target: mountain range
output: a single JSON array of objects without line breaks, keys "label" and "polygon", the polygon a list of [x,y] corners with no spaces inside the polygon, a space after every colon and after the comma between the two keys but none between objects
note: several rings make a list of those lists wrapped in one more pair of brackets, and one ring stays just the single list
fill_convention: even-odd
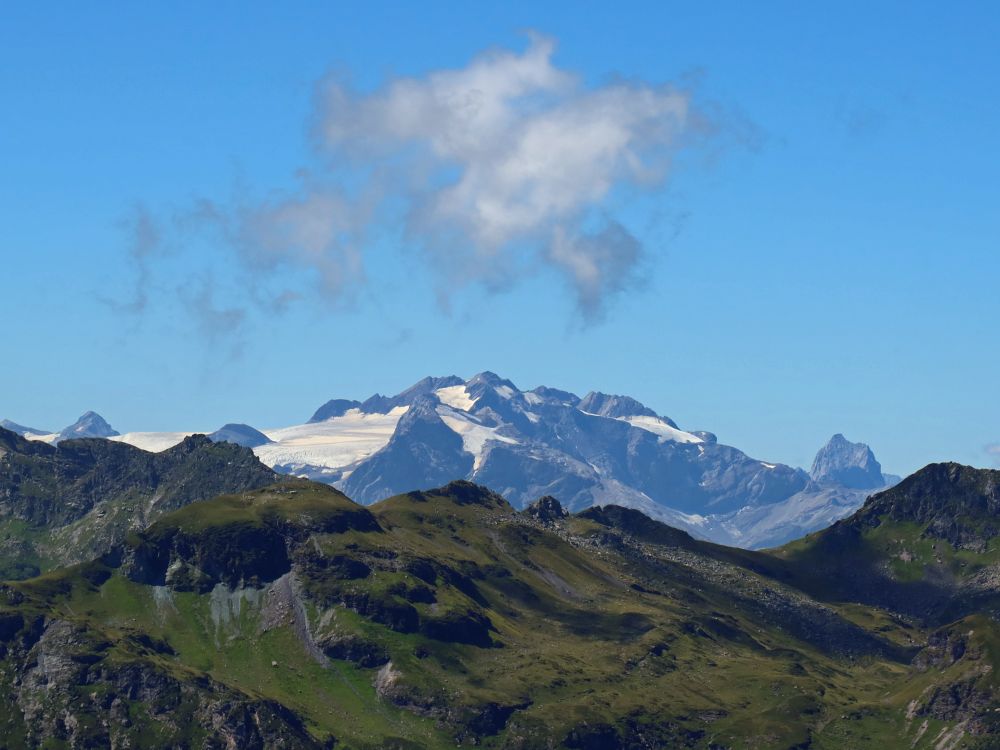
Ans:
[{"label": "mountain range", "polygon": [[[610,503],[633,508],[706,540],[750,548],[775,546],[822,527],[853,512],[871,492],[889,486],[899,478],[884,473],[869,447],[837,435],[819,451],[811,471],[755,459],[702,430],[686,430],[631,397],[592,392],[583,396],[544,386],[524,391],[494,373],[483,372],[466,381],[456,376],[427,377],[395,396],[374,395],[363,401],[337,398],[324,403],[305,424],[262,430],[237,422],[210,433],[210,438],[251,448],[262,461],[276,471],[332,484],[360,503],[371,503],[392,494],[438,486],[459,478],[491,487],[519,509],[541,496],[552,495],[572,511]],[[56,443],[70,436],[106,437],[152,451],[163,451],[195,433],[130,432],[120,436],[99,416],[89,411],[75,424],[56,434],[22,428],[16,430],[29,439]]]},{"label": "mountain range", "polygon": [[[143,521],[90,539],[73,566],[44,559],[45,575],[0,585],[0,746],[14,748],[437,748],[472,746],[523,750],[645,748],[912,748],[918,750],[995,747],[1000,731],[1000,472],[937,463],[870,497],[858,511],[822,530],[765,553],[707,543],[631,508],[610,504],[572,511],[553,496],[540,497],[520,511],[498,493],[463,480],[360,505],[326,484],[275,475],[247,448],[194,436],[158,455],[107,439],[68,439],[52,447],[0,429],[0,516],[6,538],[42,538],[88,518],[140,507]],[[69,534],[42,549],[73,548],[85,536]],[[868,455],[836,441],[821,465],[840,452]],[[857,466],[874,481],[872,465]]]}]

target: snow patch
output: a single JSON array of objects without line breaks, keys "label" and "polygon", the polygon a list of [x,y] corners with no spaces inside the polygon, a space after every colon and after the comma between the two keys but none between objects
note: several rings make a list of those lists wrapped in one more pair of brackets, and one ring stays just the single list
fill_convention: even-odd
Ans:
[{"label": "snow patch", "polygon": [[660,436],[660,442],[670,441],[693,444],[704,443],[703,439],[682,430],[673,427],[664,421],[656,417],[638,415],[634,416],[623,417],[621,421],[625,421],[633,426]]},{"label": "snow patch", "polygon": [[131,432],[123,435],[111,437],[110,440],[125,443],[149,452],[160,452],[168,449],[178,444],[191,435],[199,433],[191,432]]},{"label": "snow patch", "polygon": [[584,411],[582,412],[591,416],[614,419],[625,422],[635,427],[659,436],[661,443],[669,441],[690,444],[699,444],[705,442],[702,438],[671,426],[663,420],[657,417],[637,415],[622,417],[605,417]]},{"label": "snow patch", "polygon": [[453,431],[460,436],[463,442],[463,449],[474,456],[473,470],[477,471],[481,464],[486,443],[491,440],[512,444],[519,444],[518,440],[498,434],[498,428],[483,425],[473,417],[447,407],[439,407],[437,411],[443,422]]},{"label": "snow patch", "polygon": [[392,409],[388,414],[364,413],[357,408],[349,410],[343,415],[317,423],[310,423],[283,428],[262,430],[273,443],[253,448],[254,452],[262,462],[270,467],[295,465],[339,469],[365,459],[386,445],[394,432],[399,420],[409,407],[399,406]]},{"label": "snow patch", "polygon": [[468,393],[464,384],[434,390],[434,393],[442,403],[455,409],[467,412],[471,410],[476,402],[476,400],[471,398]]},{"label": "snow patch", "polygon": [[37,441],[51,444],[59,437],[59,433],[42,434],[42,435],[30,433],[22,436],[30,441]]}]

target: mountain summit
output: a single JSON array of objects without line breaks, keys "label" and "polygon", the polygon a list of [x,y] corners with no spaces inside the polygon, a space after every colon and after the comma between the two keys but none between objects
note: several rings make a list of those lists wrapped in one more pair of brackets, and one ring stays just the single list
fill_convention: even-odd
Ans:
[{"label": "mountain summit", "polygon": [[[250,447],[263,463],[279,472],[325,482],[367,505],[389,495],[440,486],[454,480],[468,480],[494,489],[520,510],[544,495],[554,497],[569,512],[612,504],[633,508],[702,539],[749,548],[776,546],[851,514],[870,493],[889,484],[870,449],[837,435],[820,452],[810,474],[799,468],[758,459],[720,441],[711,432],[683,427],[668,416],[630,396],[592,391],[583,396],[543,385],[527,391],[494,372],[484,371],[466,380],[454,375],[424,378],[396,395],[375,394],[363,400],[338,397],[325,402],[302,424],[259,431],[242,424],[229,424],[209,437]],[[131,433],[113,439],[158,452],[193,433]],[[102,418],[90,412],[56,438],[117,435]]]},{"label": "mountain summit", "polygon": [[94,411],[87,411],[73,424],[65,428],[59,433],[57,441],[79,438],[107,438],[121,435],[114,430],[106,420]]},{"label": "mountain summit", "polygon": [[[584,396],[544,386],[526,391],[493,372],[482,372],[465,381],[456,376],[426,377],[394,397],[377,394],[364,401],[340,398],[326,402],[310,419],[311,427],[281,431],[308,448],[297,450],[278,436],[277,445],[257,450],[262,459],[279,470],[329,482],[367,504],[387,495],[441,484],[457,477],[495,488],[517,508],[526,507],[540,496],[551,495],[570,511],[611,503],[636,508],[658,519],[714,541],[753,547],[779,544],[849,514],[863,502],[868,490],[885,486],[880,466],[867,446],[836,437],[819,453],[813,475],[794,467],[754,459],[735,448],[719,443],[711,432],[687,429],[632,397],[593,391]],[[323,454],[318,445],[329,439],[330,450]],[[358,449],[350,454],[344,448],[352,442]]]},{"label": "mountain summit", "polygon": [[868,445],[861,443],[851,443],[843,435],[838,433],[817,453],[810,474],[813,481],[837,483],[853,489],[874,489],[883,487],[886,483],[880,465]]}]

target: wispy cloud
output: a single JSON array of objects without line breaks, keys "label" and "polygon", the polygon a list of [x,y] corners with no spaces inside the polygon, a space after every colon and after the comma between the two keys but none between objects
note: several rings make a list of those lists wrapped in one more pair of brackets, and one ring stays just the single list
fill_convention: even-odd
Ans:
[{"label": "wispy cloud", "polygon": [[385,164],[380,177],[387,201],[405,207],[408,237],[425,250],[449,283],[514,281],[540,261],[562,275],[574,290],[582,312],[591,317],[598,313],[607,298],[625,287],[644,248],[620,222],[605,215],[607,201],[618,187],[651,191],[666,179],[674,155],[688,143],[693,121],[689,94],[670,86],[623,81],[588,88],[577,76],[553,64],[554,41],[536,34],[522,53],[500,50],[483,54],[463,68],[433,72],[424,77],[392,80],[374,92],[361,93],[334,79],[321,87],[317,129],[319,144],[334,165]]},{"label": "wispy cloud", "polygon": [[136,275],[132,298],[129,300],[115,299],[100,295],[99,299],[117,312],[138,314],[144,312],[150,300],[150,286],[154,270],[154,259],[162,250],[162,229],[146,207],[138,203],[120,223],[126,238],[127,253]]},{"label": "wispy cloud", "polygon": [[[617,197],[659,190],[668,178],[674,158],[707,131],[707,119],[694,108],[690,93],[672,85],[618,80],[594,86],[554,63],[555,42],[546,36],[530,35],[525,50],[489,50],[459,68],[433,71],[419,77],[393,78],[374,90],[360,91],[342,78],[329,78],[318,86],[313,124],[315,163],[300,171],[298,190],[268,194],[264,200],[202,201],[170,224],[197,231],[214,230],[218,244],[231,250],[242,274],[269,282],[252,282],[243,304],[259,304],[278,311],[300,299],[304,290],[273,283],[284,271],[312,276],[321,297],[335,306],[353,303],[359,289],[373,280],[365,265],[369,240],[375,227],[399,226],[401,245],[418,248],[438,281],[437,293],[446,305],[452,290],[472,284],[501,289],[544,270],[566,283],[585,322],[597,319],[612,298],[636,282],[636,270],[649,249],[611,208]],[[129,306],[139,313],[147,306],[151,256],[161,241],[157,225],[143,209],[131,220],[132,258],[138,269],[138,292]],[[234,308],[228,309],[223,327],[240,328]],[[199,308],[213,309],[209,295]]]},{"label": "wispy cloud", "polygon": [[204,277],[196,281],[189,282],[178,288],[178,295],[192,315],[197,324],[199,330],[215,351],[224,354],[223,359],[237,360],[242,354],[244,343],[242,334],[248,311],[242,307],[221,304],[215,297],[215,285],[210,277]]}]

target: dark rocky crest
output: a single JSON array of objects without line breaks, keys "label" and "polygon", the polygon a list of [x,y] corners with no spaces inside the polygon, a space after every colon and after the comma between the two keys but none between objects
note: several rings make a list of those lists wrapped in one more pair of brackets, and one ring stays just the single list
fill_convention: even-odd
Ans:
[{"label": "dark rocky crest", "polygon": [[524,510],[525,514],[535,519],[544,524],[550,524],[562,520],[570,514],[562,506],[557,499],[551,496],[544,496],[533,503]]}]

